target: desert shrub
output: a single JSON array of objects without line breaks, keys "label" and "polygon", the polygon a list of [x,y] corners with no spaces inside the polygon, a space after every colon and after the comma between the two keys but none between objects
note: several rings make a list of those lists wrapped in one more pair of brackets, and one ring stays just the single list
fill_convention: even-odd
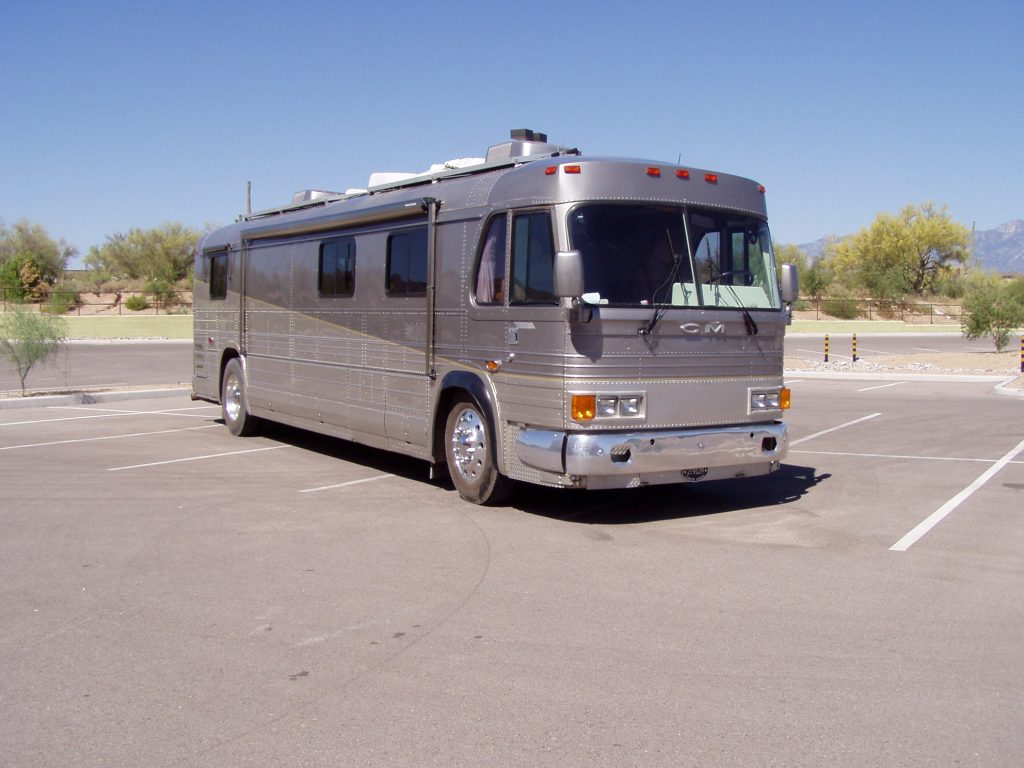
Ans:
[{"label": "desert shrub", "polygon": [[972,274],[967,286],[963,306],[964,313],[961,322],[964,335],[971,340],[987,336],[992,338],[996,352],[1001,351],[1007,344],[1014,329],[1024,323],[1024,302],[1016,293],[1017,287],[1012,283],[1005,283],[997,274],[976,272]]},{"label": "desert shrub", "polygon": [[841,296],[827,298],[822,300],[822,312],[837,319],[852,320],[860,316],[859,300],[853,298]]},{"label": "desert shrub", "polygon": [[165,307],[170,307],[177,303],[178,297],[174,285],[166,280],[156,278],[145,282],[144,290],[152,296],[161,305]]},{"label": "desert shrub", "polygon": [[25,306],[19,306],[10,311],[0,314],[0,358],[15,368],[19,377],[22,395],[25,395],[25,381],[30,370],[37,365],[44,365],[53,359],[63,346],[66,340],[68,331],[66,321],[62,318],[43,315]]},{"label": "desert shrub", "polygon": [[124,300],[124,307],[132,311],[141,311],[150,307],[149,302],[144,294],[133,294]]},{"label": "desert shrub", "polygon": [[53,290],[50,294],[45,304],[41,305],[41,311],[54,315],[64,315],[79,305],[80,299],[76,291]]}]

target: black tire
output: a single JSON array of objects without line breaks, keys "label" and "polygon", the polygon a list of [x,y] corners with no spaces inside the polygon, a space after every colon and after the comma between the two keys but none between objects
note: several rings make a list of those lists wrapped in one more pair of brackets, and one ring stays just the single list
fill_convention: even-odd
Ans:
[{"label": "black tire", "polygon": [[447,418],[444,436],[446,461],[452,481],[462,498],[473,503],[484,505],[497,505],[508,499],[514,486],[513,481],[499,473],[496,460],[496,451],[489,419],[484,411],[473,401],[466,399],[454,404]]},{"label": "black tire", "polygon": [[243,367],[239,359],[235,358],[227,363],[223,376],[221,394],[222,417],[225,424],[233,435],[243,437],[257,434],[260,424],[260,419],[251,415],[248,408],[245,377]]}]

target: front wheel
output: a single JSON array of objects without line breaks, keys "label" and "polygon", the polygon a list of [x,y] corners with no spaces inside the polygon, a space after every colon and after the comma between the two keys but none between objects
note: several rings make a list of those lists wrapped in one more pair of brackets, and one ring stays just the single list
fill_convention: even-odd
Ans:
[{"label": "front wheel", "polygon": [[249,413],[248,408],[244,370],[239,359],[235,358],[229,361],[224,371],[221,396],[222,413],[223,419],[230,432],[237,436],[249,436],[255,434],[258,430],[260,420]]},{"label": "front wheel", "polygon": [[489,430],[488,421],[477,404],[468,400],[464,400],[455,404],[448,416],[445,432],[445,451],[449,473],[456,488],[463,499],[477,504],[488,505],[498,504],[510,497],[513,481],[497,472],[496,448]]}]

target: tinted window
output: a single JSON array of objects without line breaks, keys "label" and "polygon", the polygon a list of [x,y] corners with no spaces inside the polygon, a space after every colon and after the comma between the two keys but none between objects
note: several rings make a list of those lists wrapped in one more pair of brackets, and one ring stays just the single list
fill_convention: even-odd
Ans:
[{"label": "tinted window", "polygon": [[211,299],[222,299],[226,298],[227,292],[227,274],[228,256],[227,251],[223,251],[210,254],[210,277],[209,286]]},{"label": "tinted window", "polygon": [[390,235],[388,241],[387,264],[388,277],[387,282],[387,295],[425,295],[427,284],[427,264],[428,256],[427,229],[423,227]]},{"label": "tinted window", "polygon": [[356,248],[354,240],[351,236],[323,242],[320,247],[318,289],[321,296],[352,296],[354,288],[354,277]]},{"label": "tinted window", "polygon": [[550,222],[550,215],[546,212],[532,212],[515,215],[513,219],[512,263],[512,286],[510,303],[556,303],[553,281],[554,250]]}]

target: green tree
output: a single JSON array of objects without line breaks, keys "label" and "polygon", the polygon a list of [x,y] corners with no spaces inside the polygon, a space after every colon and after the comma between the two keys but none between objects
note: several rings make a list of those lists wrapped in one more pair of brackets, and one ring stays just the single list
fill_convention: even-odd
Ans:
[{"label": "green tree", "polygon": [[19,306],[10,311],[0,314],[0,357],[12,365],[17,371],[20,381],[22,397],[25,393],[25,382],[29,372],[35,365],[44,365],[53,359],[63,347],[67,338],[67,324],[61,317],[34,312],[23,306]]},{"label": "green tree", "polygon": [[86,266],[116,278],[155,280],[172,284],[186,277],[190,271],[195,243],[202,234],[175,221],[150,229],[133,228],[126,233],[117,233],[108,237],[103,245],[91,248],[85,259]]},{"label": "green tree", "polygon": [[22,220],[10,227],[4,226],[0,221],[0,284],[18,299],[29,298],[33,300],[43,299],[48,291],[64,271],[70,258],[78,254],[77,250],[62,239],[54,240],[41,225]]},{"label": "green tree", "polygon": [[872,224],[834,247],[832,260],[838,278],[851,288],[862,288],[875,298],[892,299],[908,294],[922,295],[933,290],[937,277],[943,269],[962,264],[966,257],[969,232],[967,228],[951,220],[944,205],[940,208],[928,201],[920,206],[907,205],[896,215],[881,213]]},{"label": "green tree", "polygon": [[991,335],[997,353],[1005,347],[1013,330],[1024,324],[1024,279],[1019,278],[1013,283],[1008,283],[995,273],[975,272],[969,278],[964,297],[962,325],[964,335],[971,340]]},{"label": "green tree", "polygon": [[805,274],[801,276],[801,291],[807,295],[817,299],[830,288],[834,280],[834,275],[829,260],[823,257],[816,260],[808,268]]},{"label": "green tree", "polygon": [[795,265],[802,278],[804,272],[808,266],[808,260],[806,254],[797,246],[793,244],[783,243],[775,243],[773,248],[777,265],[788,264]]},{"label": "green tree", "polygon": [[799,277],[800,291],[802,295],[818,298],[826,291],[833,281],[833,275],[827,258],[823,257],[811,261],[805,252],[797,246],[792,244],[776,244],[774,247],[777,264],[793,264],[797,269]]}]

